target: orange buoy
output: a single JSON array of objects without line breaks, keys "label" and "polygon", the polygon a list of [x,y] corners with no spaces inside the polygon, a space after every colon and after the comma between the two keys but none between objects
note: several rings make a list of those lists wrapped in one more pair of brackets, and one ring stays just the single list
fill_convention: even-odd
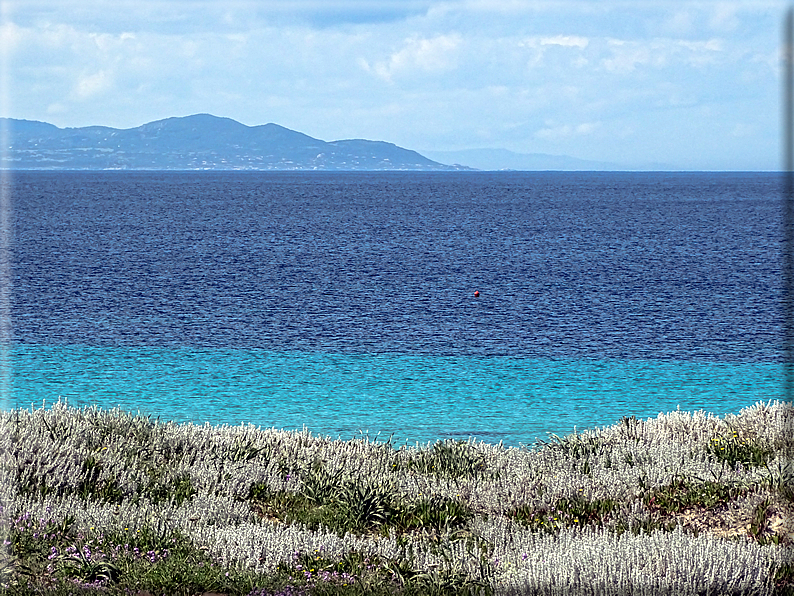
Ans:
[{"label": "orange buoy", "polygon": [[475,297],[479,297],[480,294],[479,291],[475,290],[474,295]]}]

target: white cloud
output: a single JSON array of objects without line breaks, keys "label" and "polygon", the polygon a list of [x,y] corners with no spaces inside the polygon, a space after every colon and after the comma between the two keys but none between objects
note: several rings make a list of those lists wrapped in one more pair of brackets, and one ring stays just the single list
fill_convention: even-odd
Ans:
[{"label": "white cloud", "polygon": [[541,37],[539,40],[540,45],[553,45],[567,47],[576,47],[582,49],[588,46],[589,41],[587,38],[583,37],[567,35],[558,35],[551,37]]},{"label": "white cloud", "polygon": [[414,38],[406,40],[403,47],[399,50],[391,54],[388,60],[378,62],[371,66],[366,63],[368,68],[385,81],[392,82],[395,76],[416,73],[435,73],[454,68],[456,64],[456,52],[461,44],[461,37],[455,33],[447,35],[441,35],[431,38]]},{"label": "white cloud", "polygon": [[640,67],[647,67],[652,69],[671,68],[683,69],[687,65],[698,68],[709,66],[717,62],[724,51],[724,40],[714,39],[692,41],[687,39],[653,38],[641,41],[618,39],[608,39],[606,45],[607,56],[600,59],[601,66],[608,71],[621,74],[631,73]]},{"label": "white cloud", "polygon": [[723,41],[716,39],[712,39],[705,41],[695,41],[681,40],[677,41],[678,45],[687,49],[693,52],[701,52],[705,51],[714,52],[718,52],[723,50]]},{"label": "white cloud", "polygon": [[560,125],[553,125],[536,131],[534,136],[541,139],[555,141],[566,140],[572,137],[579,137],[592,134],[600,127],[601,122],[588,122],[575,125],[568,124]]},{"label": "white cloud", "polygon": [[[590,43],[589,39],[584,37],[571,35],[557,35],[555,36],[534,36],[521,40],[518,45],[526,50],[526,63],[529,68],[536,69],[540,67],[550,67],[565,68],[571,66],[579,68],[589,63],[583,52]],[[551,54],[554,58],[548,59]]]},{"label": "white cloud", "polygon": [[21,39],[22,35],[21,28],[16,25],[12,22],[0,22],[0,50],[4,53],[10,53],[16,49]]},{"label": "white cloud", "polygon": [[738,14],[743,4],[739,2],[716,2],[712,8],[712,13],[709,20],[709,24],[712,29],[724,32],[729,32],[735,30],[740,24],[740,18]]},{"label": "white cloud", "polygon": [[661,52],[658,43],[628,42],[624,40],[611,39],[607,42],[612,54],[607,58],[602,59],[601,64],[609,72],[630,73],[638,66],[651,64],[658,67],[664,65],[667,57]]},{"label": "white cloud", "polygon": [[79,77],[73,88],[70,98],[80,101],[86,100],[102,94],[108,91],[112,86],[112,75],[104,70],[92,74]]},{"label": "white cloud", "polygon": [[135,34],[128,32],[124,32],[120,34],[92,33],[88,34],[88,36],[94,43],[99,51],[107,53],[121,50],[122,45],[128,42],[134,42],[136,38]]},{"label": "white cloud", "polygon": [[661,30],[666,33],[674,36],[690,34],[693,30],[695,25],[695,16],[691,10],[682,7],[682,9],[674,11],[669,17],[667,17],[661,25]]}]

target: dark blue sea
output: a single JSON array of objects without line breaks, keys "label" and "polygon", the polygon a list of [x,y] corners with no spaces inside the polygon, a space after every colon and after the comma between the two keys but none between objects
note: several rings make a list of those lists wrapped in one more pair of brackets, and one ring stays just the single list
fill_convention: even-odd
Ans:
[{"label": "dark blue sea", "polygon": [[783,234],[780,174],[768,173],[391,172],[387,173],[117,172],[16,172],[11,175],[12,340],[6,409],[68,400],[69,405],[115,407],[168,420],[300,429],[345,439],[364,434],[397,443],[456,438],[529,445],[539,439],[614,423],[626,414],[644,418],[675,410],[703,410],[722,416],[761,401],[784,399],[781,259]]}]

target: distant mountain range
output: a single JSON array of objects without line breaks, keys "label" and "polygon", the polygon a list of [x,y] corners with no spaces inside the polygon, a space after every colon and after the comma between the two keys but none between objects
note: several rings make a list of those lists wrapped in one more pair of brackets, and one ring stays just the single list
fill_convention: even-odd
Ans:
[{"label": "distant mountain range", "polygon": [[[8,131],[8,148],[0,167],[23,170],[350,170],[413,170],[436,171],[467,170],[618,170],[635,169],[608,162],[584,160],[562,155],[522,154],[500,149],[476,149],[460,151],[426,151],[422,154],[387,142],[357,139],[326,142],[272,123],[250,127],[231,119],[205,114],[168,118],[128,129],[94,126],[75,128],[59,128],[46,122],[0,118],[0,126]],[[652,164],[648,169],[672,169],[664,164]]]},{"label": "distant mountain range", "polygon": [[506,170],[529,171],[560,170],[571,171],[575,170],[588,171],[614,171],[630,169],[615,163],[580,159],[564,155],[555,155],[539,153],[524,154],[502,149],[471,149],[456,151],[423,151],[424,155],[439,162],[461,164],[480,170]]},{"label": "distant mountain range", "polygon": [[170,118],[129,129],[120,129],[98,126],[62,129],[44,122],[10,119],[0,119],[9,132],[9,146],[4,167],[15,169],[60,170],[95,170],[118,169],[143,170],[463,170],[471,168],[445,165],[431,160],[416,152],[385,142],[362,140],[346,140],[326,142],[275,124],[250,127],[230,119],[203,114]]}]

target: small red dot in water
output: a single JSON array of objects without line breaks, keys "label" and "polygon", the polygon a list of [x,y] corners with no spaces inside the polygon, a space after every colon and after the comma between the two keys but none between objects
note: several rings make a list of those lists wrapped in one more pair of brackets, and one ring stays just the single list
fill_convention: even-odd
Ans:
[{"label": "small red dot in water", "polygon": [[480,294],[479,291],[475,291],[474,294],[475,297],[479,297]]}]

